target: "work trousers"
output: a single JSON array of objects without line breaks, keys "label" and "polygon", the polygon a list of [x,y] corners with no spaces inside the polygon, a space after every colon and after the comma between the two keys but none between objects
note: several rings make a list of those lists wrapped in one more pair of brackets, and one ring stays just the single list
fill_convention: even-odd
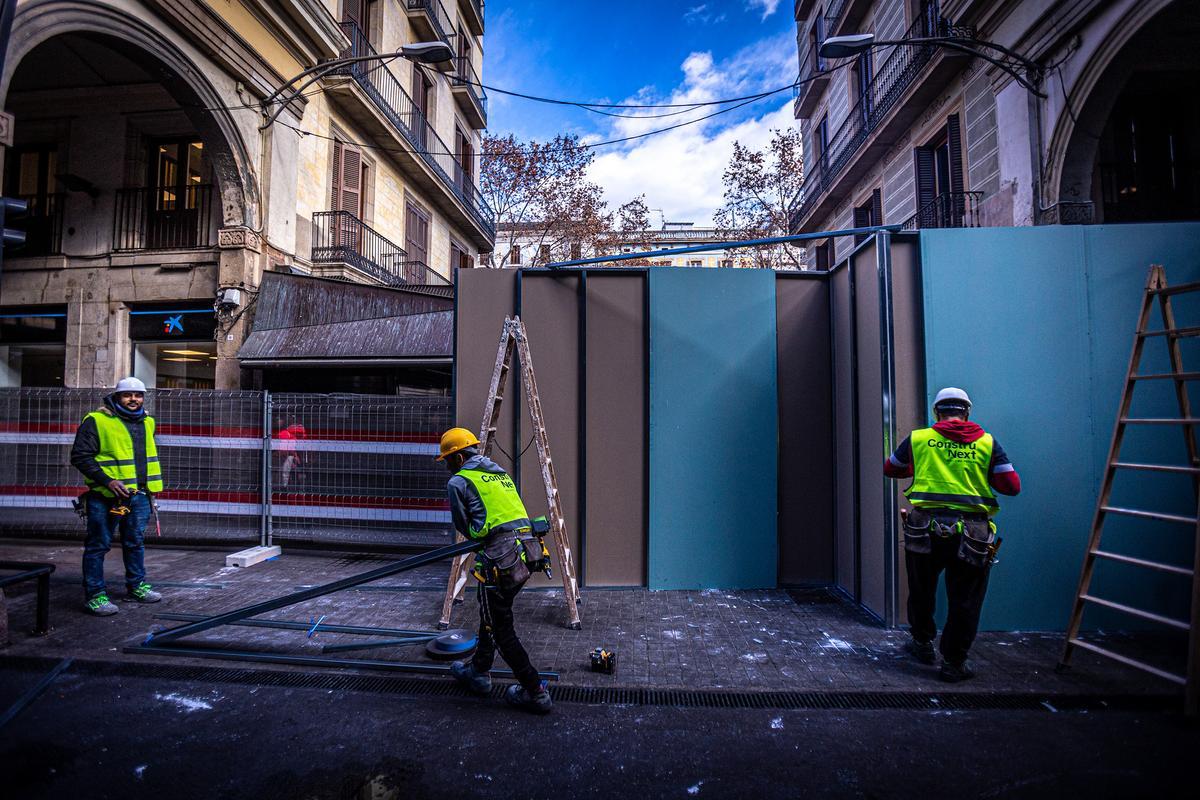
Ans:
[{"label": "work trousers", "polygon": [[146,492],[140,492],[125,501],[131,510],[129,514],[119,515],[109,513],[115,501],[101,496],[94,492],[88,492],[86,500],[87,528],[82,561],[83,582],[86,600],[105,592],[104,559],[110,549],[113,535],[120,530],[126,589],[136,588],[145,578],[144,555],[144,531],[151,514],[151,502]]},{"label": "work trousers", "polygon": [[990,571],[990,563],[982,567],[975,567],[957,558],[961,534],[946,537],[931,535],[932,549],[927,555],[905,551],[908,591],[907,612],[913,638],[922,642],[932,642],[938,634],[934,617],[939,576],[944,572],[948,603],[948,613],[939,648],[946,662],[958,664],[965,660],[976,635]]},{"label": "work trousers", "polygon": [[521,587],[505,591],[498,587],[481,585],[479,589],[480,619],[477,648],[472,661],[475,670],[479,673],[485,673],[492,668],[497,648],[522,686],[532,695],[540,690],[540,679],[516,633],[514,626],[513,603]]}]

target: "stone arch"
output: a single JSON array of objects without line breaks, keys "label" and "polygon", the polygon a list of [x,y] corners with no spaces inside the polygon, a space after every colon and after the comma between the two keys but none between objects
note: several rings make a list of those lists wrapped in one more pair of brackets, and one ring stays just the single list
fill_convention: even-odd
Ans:
[{"label": "stone arch", "polygon": [[[1076,111],[1074,120],[1065,110],[1059,116],[1049,143],[1045,185],[1053,195],[1044,199],[1047,205],[1060,201],[1087,201],[1092,199],[1094,165],[1099,144],[1098,131],[1102,130],[1127,81],[1136,69],[1145,65],[1147,51],[1137,46],[1136,41],[1158,17],[1172,7],[1181,8],[1188,0],[1139,0],[1107,31],[1101,44],[1092,55],[1070,88],[1069,103]],[[1060,78],[1052,74],[1046,82],[1052,87]]]},{"label": "stone arch", "polygon": [[7,98],[12,78],[21,61],[37,46],[56,36],[72,33],[99,36],[134,47],[125,54],[145,66],[178,102],[209,150],[211,163],[220,188],[222,221],[224,226],[244,226],[258,230],[260,218],[258,188],[250,156],[230,111],[223,108],[229,104],[192,60],[162,32],[144,20],[112,6],[90,0],[37,0],[17,7],[5,70],[0,79],[0,101]]}]

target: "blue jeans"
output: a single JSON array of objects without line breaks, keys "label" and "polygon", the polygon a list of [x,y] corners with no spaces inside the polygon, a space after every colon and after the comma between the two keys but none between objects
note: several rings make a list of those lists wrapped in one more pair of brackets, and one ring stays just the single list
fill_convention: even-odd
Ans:
[{"label": "blue jeans", "polygon": [[114,532],[120,530],[127,589],[131,589],[139,585],[145,578],[144,556],[144,531],[151,514],[151,502],[143,491],[126,500],[132,512],[123,516],[110,513],[113,501],[90,492],[87,497],[87,533],[84,546],[82,567],[85,598],[90,599],[105,591],[104,560],[110,549]]}]

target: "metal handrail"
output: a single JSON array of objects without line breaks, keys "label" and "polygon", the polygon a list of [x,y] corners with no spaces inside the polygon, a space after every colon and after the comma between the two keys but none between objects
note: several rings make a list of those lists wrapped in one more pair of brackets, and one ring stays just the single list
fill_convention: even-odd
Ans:
[{"label": "metal handrail", "polygon": [[[387,67],[371,62],[357,62],[336,70],[336,74],[347,74],[354,78],[364,92],[411,146],[413,154],[420,157],[441,180],[447,189],[463,203],[472,219],[482,228],[489,239],[494,238],[495,230],[494,213],[471,179],[455,180],[452,176],[462,171],[452,151],[448,148],[397,78]],[[342,56],[376,55],[375,50],[360,27],[352,21],[343,21],[340,26],[352,44]]]},{"label": "metal handrail", "polygon": [[456,33],[452,19],[441,2],[441,0],[407,0],[407,8],[411,11],[423,11],[427,14],[439,40],[444,41]]},{"label": "metal handrail", "polygon": [[408,260],[398,262],[397,267],[407,283],[413,285],[447,286],[452,285],[450,281],[435,271],[424,262],[419,260]]},{"label": "metal handrail", "polygon": [[469,56],[457,56],[454,61],[455,69],[453,80],[453,85],[466,87],[480,108],[485,119],[487,115],[487,97],[479,77],[474,68]]},{"label": "metal handrail", "polygon": [[[849,112],[845,120],[830,139],[827,147],[807,169],[804,182],[789,208],[789,216],[795,221],[807,214],[820,196],[826,191],[870,135],[896,106],[932,59],[938,45],[931,43],[914,45],[893,46],[891,53],[875,73],[868,89]],[[952,26],[941,16],[937,2],[929,2],[901,39],[910,39],[941,36],[969,38],[974,35],[973,29]]]},{"label": "metal handrail", "polygon": [[61,243],[65,194],[61,193],[19,195],[27,204],[27,213],[21,218],[20,225],[26,233],[26,240],[24,244],[14,248],[13,257],[27,257],[57,254],[61,253]]},{"label": "metal handrail", "polygon": [[190,184],[183,187],[146,187],[117,189],[113,233],[113,251],[141,250],[209,248],[213,246],[213,184]]},{"label": "metal handrail", "polygon": [[912,230],[944,228],[967,228],[980,227],[979,205],[982,199],[983,192],[947,192],[939,195],[928,202],[904,223],[903,230]]}]

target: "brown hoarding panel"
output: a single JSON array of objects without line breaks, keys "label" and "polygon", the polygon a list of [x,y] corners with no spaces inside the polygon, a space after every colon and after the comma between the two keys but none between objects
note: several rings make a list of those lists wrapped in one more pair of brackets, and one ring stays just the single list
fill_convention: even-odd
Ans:
[{"label": "brown hoarding panel", "polygon": [[647,517],[646,512],[646,362],[645,275],[606,275],[593,271],[587,277],[586,336],[586,533],[584,551],[585,572],[581,577],[588,586],[645,586],[646,580]]},{"label": "brown hoarding panel", "polygon": [[876,241],[872,239],[851,256],[855,301],[857,392],[859,518],[860,522],[859,551],[861,603],[880,617],[885,617],[887,583],[883,518],[884,513],[882,464],[885,457],[883,436],[881,355],[880,344],[880,299]]},{"label": "brown hoarding panel", "polygon": [[[467,269],[458,271],[458,289],[456,323],[457,345],[456,366],[456,424],[479,433],[505,316],[514,314],[515,291],[517,272],[512,270]],[[500,447],[493,447],[491,457],[511,473],[513,464],[501,451],[515,452],[510,398],[514,397],[516,385],[510,374],[506,402],[499,419],[496,442]]]},{"label": "brown hoarding panel", "polygon": [[[579,493],[581,489],[579,470],[579,276],[526,272],[522,278],[520,315],[526,326],[534,370],[547,429],[549,445],[557,478],[568,537],[575,559],[576,576],[580,573],[579,522]],[[546,514],[547,507],[536,445],[530,445],[521,458],[521,494],[530,515]],[[532,441],[532,425],[522,389],[520,442],[514,456]],[[552,582],[543,575],[537,575],[530,585],[562,585],[557,571]]]},{"label": "brown hoarding panel", "polygon": [[854,336],[850,270],[842,267],[828,279],[832,296],[833,330],[832,354],[833,364],[833,416],[835,440],[835,519],[836,529],[835,542],[836,584],[857,599],[857,552],[855,484],[856,461],[854,449],[854,430],[856,411],[854,403]]},{"label": "brown hoarding panel", "polygon": [[[927,424],[925,377],[923,310],[918,241],[913,237],[895,237],[892,241],[892,289],[893,325],[895,349],[896,399],[895,403],[897,444],[912,431]],[[900,604],[898,609],[899,621],[907,623],[904,599],[907,594],[906,572],[903,568],[903,551],[898,553],[900,567],[898,571]],[[907,507],[902,491],[909,481],[893,481],[893,488],[901,502],[899,507]],[[900,531],[898,519],[896,529]]]},{"label": "brown hoarding panel", "polygon": [[825,279],[782,277],[776,279],[778,393],[779,397],[779,580],[781,584],[826,583],[833,581],[833,502],[834,486],[832,442],[832,402],[829,336],[829,287]]}]

